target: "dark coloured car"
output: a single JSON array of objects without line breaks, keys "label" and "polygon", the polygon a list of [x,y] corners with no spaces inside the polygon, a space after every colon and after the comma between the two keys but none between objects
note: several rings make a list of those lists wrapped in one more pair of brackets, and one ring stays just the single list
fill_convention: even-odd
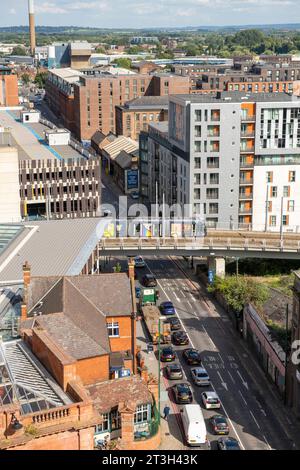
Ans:
[{"label": "dark coloured car", "polygon": [[199,351],[195,349],[191,348],[187,349],[186,348],[183,352],[183,357],[187,363],[187,364],[192,365],[201,365],[202,363]]},{"label": "dark coloured car", "polygon": [[179,317],[171,317],[165,322],[170,324],[170,327],[171,331],[180,330],[181,328],[181,324],[179,319],[177,318]]},{"label": "dark coloured car", "polygon": [[147,274],[143,276],[142,280],[142,284],[146,287],[155,287],[157,286],[157,282],[155,276],[151,274]]},{"label": "dark coloured car", "polygon": [[172,387],[174,395],[175,403],[180,404],[192,403],[193,399],[193,397],[191,389],[188,383],[180,383]]},{"label": "dark coloured car", "polygon": [[163,315],[175,315],[176,313],[173,303],[169,301],[167,301],[162,303],[161,302],[160,308],[162,316]]},{"label": "dark coloured car", "polygon": [[171,364],[166,367],[166,374],[168,379],[171,380],[179,380],[183,379],[183,372],[181,366],[177,363],[173,364]]},{"label": "dark coloured car", "polygon": [[135,287],[136,298],[139,299],[141,294],[141,288],[139,287]]},{"label": "dark coloured car", "polygon": [[189,343],[189,339],[186,333],[185,332],[180,330],[173,333],[172,338],[172,340],[174,344],[179,346],[184,345],[188,345]]},{"label": "dark coloured car", "polygon": [[219,415],[215,415],[211,417],[210,420],[213,430],[216,435],[228,435],[229,433],[229,428],[228,423],[226,417]]},{"label": "dark coloured car", "polygon": [[239,443],[237,440],[237,439],[230,437],[223,437],[219,439],[218,440],[218,449],[221,450],[241,450]]},{"label": "dark coloured car", "polygon": [[166,347],[162,349],[161,354],[161,361],[164,362],[171,362],[175,360],[176,356],[174,351],[172,347]]}]

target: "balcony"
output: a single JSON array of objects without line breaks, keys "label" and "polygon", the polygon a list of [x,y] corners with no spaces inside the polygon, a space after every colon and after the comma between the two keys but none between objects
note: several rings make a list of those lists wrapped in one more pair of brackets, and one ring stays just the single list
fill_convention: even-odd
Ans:
[{"label": "balcony", "polygon": [[241,147],[240,152],[240,153],[244,154],[242,153],[246,154],[245,153],[247,154],[248,153],[254,153],[255,149],[254,145],[251,146],[246,148]]},{"label": "balcony", "polygon": [[218,169],[219,167],[219,162],[210,162],[212,163],[207,163],[207,168],[210,169]]},{"label": "balcony", "polygon": [[241,121],[244,122],[256,122],[256,116],[254,115],[250,115],[244,116],[246,115],[241,115]]},{"label": "balcony", "polygon": [[254,138],[255,136],[255,131],[241,131],[241,137],[246,138]]},{"label": "balcony", "polygon": [[252,208],[239,208],[239,214],[242,215],[251,215],[252,213]]},{"label": "balcony", "polygon": [[240,163],[240,168],[242,169],[253,168],[254,164],[254,160],[251,162],[249,162],[241,160]]},{"label": "balcony", "polygon": [[240,178],[240,185],[252,185],[253,183],[253,178]]},{"label": "balcony", "polygon": [[253,192],[251,192],[247,194],[243,193],[240,193],[239,195],[239,199],[242,200],[252,200],[253,198]]}]

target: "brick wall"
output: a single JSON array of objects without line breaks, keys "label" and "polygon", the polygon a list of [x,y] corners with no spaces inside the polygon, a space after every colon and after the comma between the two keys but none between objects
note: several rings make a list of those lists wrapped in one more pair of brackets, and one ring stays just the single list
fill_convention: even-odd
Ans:
[{"label": "brick wall", "polygon": [[19,104],[18,91],[18,79],[17,75],[2,75],[4,76],[0,76],[0,86],[3,91],[4,89],[4,91],[0,96],[0,106],[18,106]]},{"label": "brick wall", "polygon": [[112,352],[121,351],[131,350],[132,345],[131,340],[131,317],[107,317],[106,320],[107,323],[118,322],[119,326],[120,336],[116,338],[109,338],[111,348]]}]

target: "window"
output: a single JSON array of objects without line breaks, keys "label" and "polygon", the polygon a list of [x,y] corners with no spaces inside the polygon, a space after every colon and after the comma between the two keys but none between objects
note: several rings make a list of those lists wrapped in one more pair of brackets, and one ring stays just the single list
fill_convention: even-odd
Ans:
[{"label": "window", "polygon": [[278,190],[277,187],[273,186],[275,187],[271,187],[271,191],[270,193],[271,197],[276,198],[278,194]]},{"label": "window", "polygon": [[267,172],[267,183],[272,183],[273,181],[273,172]]},{"label": "window", "polygon": [[112,409],[111,414],[110,412],[111,427],[111,431],[113,431],[121,429],[121,416],[118,410],[119,409]]},{"label": "window", "polygon": [[295,208],[295,202],[294,200],[290,200],[289,202],[288,200],[288,211],[290,212],[294,212]]},{"label": "window", "polygon": [[283,197],[289,197],[290,195],[290,186],[284,186],[283,189]]},{"label": "window", "polygon": [[268,201],[268,212],[272,212],[272,201]]},{"label": "window", "polygon": [[102,424],[96,426],[96,433],[100,433],[102,432],[109,431],[109,414],[107,413],[101,415],[103,420]]},{"label": "window", "polygon": [[136,411],[134,415],[134,424],[149,422],[151,418],[150,413],[150,406],[147,404],[143,404],[145,405],[141,405],[137,406]]},{"label": "window", "polygon": [[195,141],[195,152],[201,152],[201,142],[199,141]]},{"label": "window", "polygon": [[282,225],[285,226],[289,225],[289,216],[287,215],[283,215],[282,218]]},{"label": "window", "polygon": [[219,174],[217,173],[211,173],[210,176],[210,184],[219,184]]},{"label": "window", "polygon": [[196,185],[200,185],[201,183],[201,174],[197,173],[194,175],[194,184]]},{"label": "window", "polygon": [[118,337],[119,335],[119,323],[117,322],[110,322],[112,323],[107,323],[108,336],[111,337]]},{"label": "window", "polygon": [[273,215],[271,216],[270,217],[269,225],[272,227],[276,226],[276,216]]},{"label": "window", "polygon": [[208,188],[206,191],[207,194],[206,195],[207,199],[218,199],[219,195],[219,192],[217,188]]},{"label": "window", "polygon": [[200,125],[196,125],[195,128],[195,137],[201,137],[201,127]]},{"label": "window", "polygon": [[195,110],[195,120],[197,121],[201,121],[201,110]]},{"label": "window", "polygon": [[289,174],[289,182],[295,182],[296,180],[296,172],[294,171],[290,171]]}]

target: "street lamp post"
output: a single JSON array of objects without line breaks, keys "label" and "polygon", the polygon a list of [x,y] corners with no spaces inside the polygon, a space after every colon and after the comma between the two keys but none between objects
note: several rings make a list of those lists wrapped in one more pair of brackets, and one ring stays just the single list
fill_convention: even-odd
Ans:
[{"label": "street lamp post", "polygon": [[163,317],[159,317],[158,324],[158,336],[159,334],[158,341],[158,421],[160,425],[161,417],[161,320],[165,318]]}]

